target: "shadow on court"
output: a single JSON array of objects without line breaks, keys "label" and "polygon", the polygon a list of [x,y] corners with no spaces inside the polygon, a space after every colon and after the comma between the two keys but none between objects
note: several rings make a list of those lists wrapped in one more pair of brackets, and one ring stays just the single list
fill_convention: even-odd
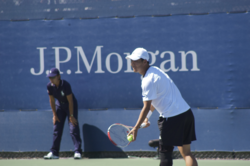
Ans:
[{"label": "shadow on court", "polygon": [[128,157],[123,151],[121,148],[117,147],[111,143],[108,137],[105,133],[95,126],[87,124],[82,125],[84,149],[83,147],[84,155],[84,157],[93,158],[126,158]]}]

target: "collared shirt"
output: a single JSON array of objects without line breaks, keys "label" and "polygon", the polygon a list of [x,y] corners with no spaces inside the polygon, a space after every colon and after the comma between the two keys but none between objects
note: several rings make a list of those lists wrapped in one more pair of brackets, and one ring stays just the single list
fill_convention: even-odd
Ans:
[{"label": "collared shirt", "polygon": [[169,76],[160,69],[158,67],[152,66],[147,70],[147,71],[145,75],[142,79],[141,85],[142,91],[142,95],[143,101],[147,101],[152,100],[152,104],[162,117],[170,117],[175,116],[184,112],[188,110],[190,107],[182,97],[182,96],[179,90]]},{"label": "collared shirt", "polygon": [[72,94],[73,98],[73,102],[75,105],[76,100],[73,93],[72,92],[70,84],[66,81],[65,80],[61,80],[59,86],[57,87],[53,84],[50,82],[47,84],[47,90],[48,94],[53,96],[56,100],[57,98],[56,105],[58,105],[59,106],[68,108],[68,103],[67,96],[71,94]]}]

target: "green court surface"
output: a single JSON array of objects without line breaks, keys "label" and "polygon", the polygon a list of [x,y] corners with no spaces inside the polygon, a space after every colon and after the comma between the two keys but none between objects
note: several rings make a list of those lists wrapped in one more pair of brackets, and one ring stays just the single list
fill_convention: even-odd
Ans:
[{"label": "green court surface", "polygon": [[[160,161],[150,158],[141,158],[119,159],[87,159],[75,160],[72,158],[69,158],[65,159],[52,160],[34,159],[16,159],[0,160],[0,166],[72,166],[123,166],[158,166]],[[201,166],[249,166],[250,164],[250,160],[198,160],[198,164]],[[185,166],[184,160],[177,159],[179,160],[173,160],[174,163],[173,166]]]}]

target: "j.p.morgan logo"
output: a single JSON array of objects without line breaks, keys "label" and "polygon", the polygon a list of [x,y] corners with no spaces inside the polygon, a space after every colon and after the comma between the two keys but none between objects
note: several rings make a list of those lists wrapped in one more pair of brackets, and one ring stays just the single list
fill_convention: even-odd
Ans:
[{"label": "j.p.morgan logo", "polygon": [[[77,70],[73,72],[76,74],[82,74],[84,69],[89,73],[94,70],[94,73],[103,73],[108,72],[114,74],[121,72],[128,73],[132,73],[133,71],[131,67],[131,62],[129,59],[125,59],[126,56],[130,55],[130,53],[125,51],[123,56],[115,52],[112,52],[107,55],[102,55],[102,50],[103,46],[96,46],[91,61],[88,61],[89,57],[87,58],[85,52],[81,46],[75,46],[77,60],[76,62]],[[161,62],[159,67],[165,72],[171,71],[175,72],[180,71],[180,72],[193,71],[201,71],[198,67],[197,60],[197,56],[196,52],[191,50],[189,51],[178,51],[178,55],[171,51],[165,51],[161,52],[157,50],[154,52],[148,51],[150,55],[150,65],[154,65],[157,59],[160,59]],[[55,54],[55,67],[60,70],[60,64],[70,62],[72,55],[70,48],[66,47],[53,47]],[[40,69],[37,73],[34,68],[29,69],[32,75],[40,75],[44,73],[44,66],[45,51],[48,47],[36,47],[39,51],[40,63]],[[111,69],[111,58],[117,58],[118,65],[116,70]],[[190,56],[192,59],[192,68],[190,69],[187,68],[187,56]],[[181,66],[176,66],[175,57],[180,55],[181,59]],[[66,59],[62,60],[60,57],[60,51],[66,51]],[[71,69],[67,69],[66,73],[71,75]],[[103,60],[105,60],[105,67],[101,65]],[[126,65],[125,70],[122,71],[123,65]],[[93,68],[93,63],[96,63],[95,68]],[[50,71],[46,70],[46,74]],[[62,75],[65,71],[61,71]]]}]

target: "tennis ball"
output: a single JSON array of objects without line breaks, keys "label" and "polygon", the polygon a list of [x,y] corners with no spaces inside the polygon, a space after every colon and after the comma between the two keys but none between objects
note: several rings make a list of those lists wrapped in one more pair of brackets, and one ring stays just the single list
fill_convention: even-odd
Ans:
[{"label": "tennis ball", "polygon": [[133,135],[129,135],[128,137],[127,135],[127,139],[130,143],[133,139]]}]

